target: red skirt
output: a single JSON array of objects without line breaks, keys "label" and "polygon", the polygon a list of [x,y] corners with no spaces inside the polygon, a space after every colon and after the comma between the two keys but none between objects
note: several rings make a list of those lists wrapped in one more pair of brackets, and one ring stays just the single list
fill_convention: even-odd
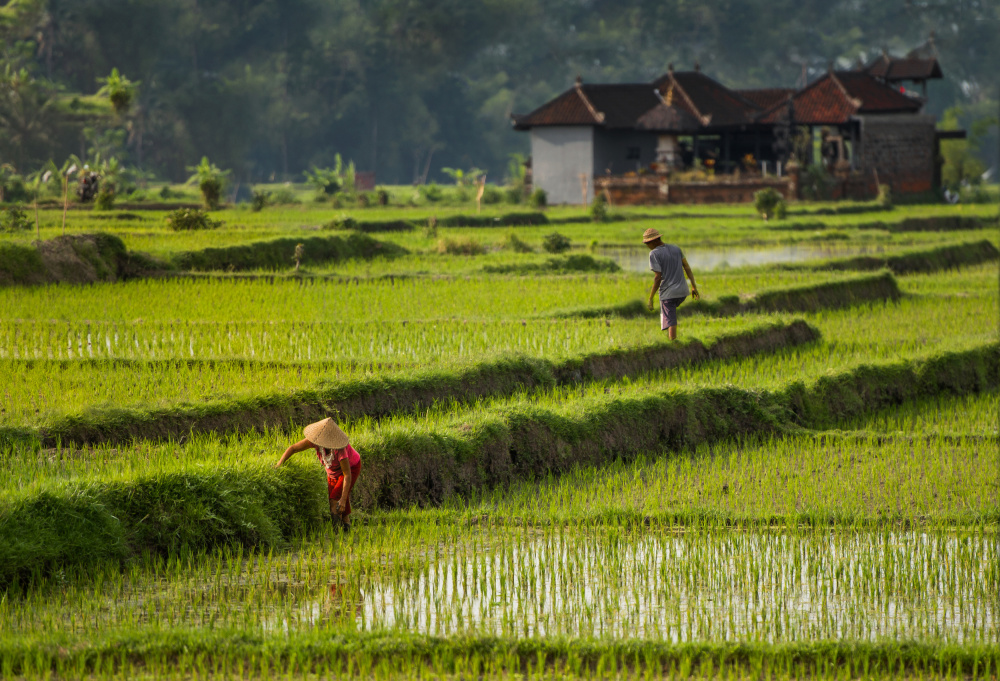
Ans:
[{"label": "red skirt", "polygon": [[[329,499],[333,499],[340,500],[343,491],[344,477],[340,471],[332,472],[327,468],[327,478],[329,495]],[[345,509],[342,515],[343,518],[347,518],[351,514],[350,494],[357,482],[362,468],[360,460],[355,466],[351,466],[352,485],[348,493]]]}]

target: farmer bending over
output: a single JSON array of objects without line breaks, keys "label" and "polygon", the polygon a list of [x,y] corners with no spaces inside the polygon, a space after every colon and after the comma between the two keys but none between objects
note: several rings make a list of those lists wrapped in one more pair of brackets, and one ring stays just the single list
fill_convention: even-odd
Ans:
[{"label": "farmer bending over", "polygon": [[361,471],[361,459],[358,453],[349,443],[348,437],[330,417],[321,421],[311,424],[304,429],[304,439],[288,447],[276,465],[277,469],[295,453],[311,448],[315,448],[317,456],[326,470],[328,486],[331,519],[335,521],[339,516],[345,529],[350,529],[349,517],[351,512],[350,493]]},{"label": "farmer bending over", "polygon": [[676,340],[677,308],[686,298],[689,293],[688,285],[684,277],[685,273],[691,284],[690,293],[696,301],[700,297],[692,271],[679,246],[662,243],[660,232],[650,227],[644,232],[643,241],[651,251],[649,256],[650,268],[654,273],[654,281],[649,294],[648,307],[652,311],[654,294],[659,290],[659,296],[661,315],[661,330],[667,330],[670,340]]}]

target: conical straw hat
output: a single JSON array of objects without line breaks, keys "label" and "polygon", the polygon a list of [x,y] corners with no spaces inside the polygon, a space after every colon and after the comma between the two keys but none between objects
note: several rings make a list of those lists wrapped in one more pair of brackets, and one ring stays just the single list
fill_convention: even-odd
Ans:
[{"label": "conical straw hat", "polygon": [[661,234],[654,228],[648,228],[643,235],[643,241],[644,243],[652,241],[656,239],[661,238]]},{"label": "conical straw hat", "polygon": [[349,438],[332,418],[327,418],[304,427],[304,437],[315,445],[329,449],[341,449],[345,447],[349,444]]}]

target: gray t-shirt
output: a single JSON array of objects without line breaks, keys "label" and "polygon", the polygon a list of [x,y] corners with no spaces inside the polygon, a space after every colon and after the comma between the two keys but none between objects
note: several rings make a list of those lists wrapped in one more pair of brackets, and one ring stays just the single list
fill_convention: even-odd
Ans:
[{"label": "gray t-shirt", "polygon": [[681,250],[678,246],[670,244],[662,244],[650,251],[649,255],[650,269],[655,272],[660,272],[662,277],[659,289],[659,297],[661,301],[673,298],[680,298],[688,296],[690,292],[682,265],[683,255]]}]

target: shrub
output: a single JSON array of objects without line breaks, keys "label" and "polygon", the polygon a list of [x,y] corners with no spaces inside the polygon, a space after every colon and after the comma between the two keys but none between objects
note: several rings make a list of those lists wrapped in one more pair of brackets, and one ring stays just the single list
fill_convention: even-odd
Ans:
[{"label": "shrub", "polygon": [[470,256],[484,254],[486,250],[483,244],[470,238],[453,239],[451,238],[445,238],[438,241],[437,250],[438,254],[465,255]]},{"label": "shrub", "polygon": [[876,202],[883,208],[892,208],[893,204],[893,199],[891,185],[879,183],[877,189],[877,195]]},{"label": "shrub", "polygon": [[251,206],[253,211],[258,212],[260,211],[270,203],[270,199],[271,193],[264,190],[252,190]]},{"label": "shrub", "polygon": [[32,225],[28,217],[21,204],[11,204],[0,213],[0,232],[14,232],[30,230]]},{"label": "shrub", "polygon": [[536,208],[543,208],[547,206],[547,194],[544,189],[538,187],[533,190],[529,198],[530,205]]},{"label": "shrub", "polygon": [[[774,189],[769,187],[758,191],[754,193],[754,207],[756,211],[765,221],[777,216],[780,220],[786,213],[786,208],[782,196]],[[781,215],[777,215],[780,209]]]},{"label": "shrub", "polygon": [[98,193],[101,184],[100,178],[96,172],[84,172],[80,175],[76,190],[76,194],[80,202],[84,203],[88,203],[95,199]]},{"label": "shrub", "polygon": [[504,189],[504,197],[506,202],[510,204],[521,204],[523,197],[523,192],[521,187],[515,186],[509,186]]},{"label": "shrub", "polygon": [[606,197],[603,193],[598,193],[595,197],[590,207],[589,211],[591,218],[594,222],[603,222],[607,220],[608,216],[608,205]]},{"label": "shrub", "polygon": [[800,189],[804,197],[811,200],[828,200],[832,198],[832,191],[834,180],[821,165],[809,165],[805,172],[800,175]]},{"label": "shrub", "polygon": [[176,191],[172,190],[169,186],[164,186],[158,193],[159,198],[165,200],[184,198],[183,192]]},{"label": "shrub", "polygon": [[378,188],[375,193],[376,201],[377,205],[383,206],[387,206],[389,203],[390,197],[389,193],[386,189],[382,188]]},{"label": "shrub", "polygon": [[366,208],[371,206],[373,202],[370,193],[366,192],[359,192],[357,196],[357,203],[359,207]]},{"label": "shrub", "polygon": [[616,272],[621,270],[620,266],[614,261],[609,258],[602,258],[596,259],[590,255],[580,254],[575,254],[557,258],[550,258],[548,262],[549,267],[554,270],[574,271],[583,272]]},{"label": "shrub", "polygon": [[114,186],[107,182],[101,184],[101,186],[96,198],[95,208],[102,211],[111,210],[114,208],[115,198],[115,191]]},{"label": "shrub", "polygon": [[341,188],[343,184],[342,171],[342,162],[339,154],[336,154],[336,168],[321,168],[313,167],[311,171],[304,171],[304,175],[308,183],[312,185],[315,189],[318,197],[323,197],[335,195]]},{"label": "shrub", "polygon": [[786,201],[782,198],[778,203],[775,209],[775,216],[777,220],[782,220],[786,219],[787,215],[787,205]]},{"label": "shrub", "polygon": [[503,194],[499,188],[493,185],[486,184],[484,188],[484,192],[482,198],[482,204],[497,204],[501,202],[503,198]]},{"label": "shrub", "polygon": [[19,175],[10,175],[5,178],[0,174],[0,202],[25,202],[33,200],[33,193],[30,188],[25,182],[24,178]]},{"label": "shrub", "polygon": [[213,220],[204,212],[198,209],[179,209],[171,213],[166,216],[166,221],[169,227],[175,231],[218,229],[224,224],[222,220]]},{"label": "shrub", "polygon": [[428,221],[423,231],[425,238],[436,238],[438,234],[438,221],[436,216],[431,216]]},{"label": "shrub", "polygon": [[429,202],[438,202],[443,198],[444,194],[443,190],[438,185],[431,183],[433,184],[421,185],[418,188],[418,192],[423,199]]},{"label": "shrub", "polygon": [[505,236],[501,243],[501,247],[505,250],[510,250],[519,253],[529,253],[533,252],[531,246],[521,239],[515,234],[512,231]]},{"label": "shrub", "polygon": [[294,192],[288,187],[280,187],[271,194],[271,203],[274,205],[288,205],[300,203]]},{"label": "shrub", "polygon": [[571,247],[571,242],[569,238],[557,232],[552,232],[544,237],[543,242],[543,246],[544,250],[550,253],[561,253],[567,250]]},{"label": "shrub", "polygon": [[354,230],[358,228],[358,223],[356,219],[347,215],[341,215],[327,223],[324,227],[325,229],[336,230]]}]

